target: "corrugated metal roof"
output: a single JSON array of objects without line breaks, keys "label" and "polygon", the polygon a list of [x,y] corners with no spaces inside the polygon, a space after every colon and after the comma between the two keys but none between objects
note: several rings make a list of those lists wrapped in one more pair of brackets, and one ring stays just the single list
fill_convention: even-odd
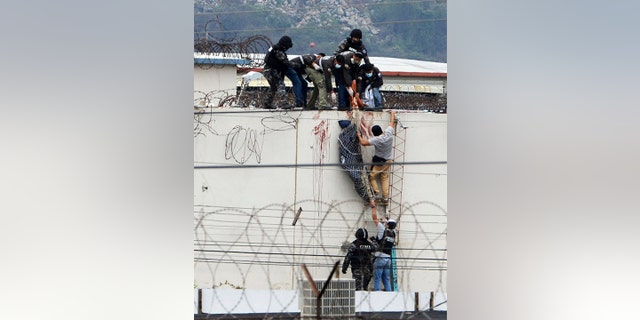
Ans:
[{"label": "corrugated metal roof", "polygon": [[[383,75],[400,76],[409,76],[407,77],[415,76],[422,77],[426,76],[437,77],[446,77],[447,73],[447,63],[417,60],[385,57],[374,57],[370,56],[369,58],[370,62],[380,69]],[[297,57],[299,55],[288,55],[290,59]]]},{"label": "corrugated metal roof", "polygon": [[[408,76],[408,77],[415,76],[426,76],[447,77],[447,64],[443,62],[438,62],[418,60],[392,58],[386,57],[369,57],[369,60],[381,71],[383,75]],[[220,54],[202,54],[194,53],[194,62],[204,64],[231,64],[246,65],[250,61],[247,59],[236,58],[230,57],[226,57]],[[254,59],[264,59],[264,54],[254,54],[250,56]],[[300,55],[289,55],[290,60]],[[260,71],[261,67],[254,70]]]},{"label": "corrugated metal roof", "polygon": [[447,71],[447,63],[416,60],[382,57],[370,57],[370,62],[380,69],[383,75],[414,76],[426,76],[430,74],[433,76],[441,76],[446,77]]},{"label": "corrugated metal roof", "polygon": [[[437,77],[446,77],[447,73],[447,63],[407,59],[403,59],[387,57],[369,57],[371,63],[380,69],[383,75],[392,76],[415,76],[422,77],[426,76]],[[240,58],[226,57],[221,54],[202,54],[194,53],[194,63],[205,64],[235,64],[243,66],[249,64],[249,60]],[[252,54],[251,58],[260,60],[264,58],[264,54]],[[291,60],[300,55],[288,55]],[[255,71],[261,71],[261,68],[256,68]]]}]

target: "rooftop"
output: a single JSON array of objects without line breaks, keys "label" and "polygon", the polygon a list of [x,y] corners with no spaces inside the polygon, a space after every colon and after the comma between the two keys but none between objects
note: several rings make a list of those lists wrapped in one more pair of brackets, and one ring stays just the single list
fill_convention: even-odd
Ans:
[{"label": "rooftop", "polygon": [[[370,57],[371,63],[378,67],[384,75],[391,76],[438,77],[447,77],[447,63],[385,57]],[[265,54],[254,54],[249,57],[243,58],[237,55],[213,54],[204,54],[194,53],[194,64],[207,64],[230,65],[235,64],[241,66],[245,66],[251,63],[251,60],[257,60],[262,61]],[[288,55],[291,60],[299,55]],[[263,68],[255,68],[254,71],[259,71]]]}]

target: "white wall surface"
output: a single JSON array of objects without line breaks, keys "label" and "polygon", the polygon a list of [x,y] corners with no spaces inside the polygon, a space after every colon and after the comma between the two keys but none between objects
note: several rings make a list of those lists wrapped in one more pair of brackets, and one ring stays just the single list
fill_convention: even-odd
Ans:
[{"label": "white wall surface", "polygon": [[212,314],[237,314],[260,313],[296,313],[300,312],[298,290],[247,290],[225,289],[202,289],[202,312]]},{"label": "white wall surface", "polygon": [[[298,280],[303,279],[300,264],[305,263],[315,279],[326,279],[336,261],[342,262],[345,253],[340,246],[354,240],[354,231],[364,225],[372,236],[376,229],[371,220],[371,211],[357,194],[347,173],[339,166],[310,166],[290,167],[286,165],[337,164],[339,159],[337,138],[341,130],[337,120],[347,119],[348,113],[340,111],[308,112],[255,111],[239,112],[220,111],[206,117],[207,130],[194,138],[194,160],[196,166],[232,166],[224,169],[207,168],[194,170],[195,261],[194,266],[196,287],[203,288],[226,285],[250,289],[270,289],[293,290]],[[390,215],[398,221],[397,267],[399,291],[414,292],[418,291],[446,293],[447,164],[404,165],[404,175],[401,183],[403,210]],[[398,135],[406,136],[405,162],[447,161],[447,114],[399,111]],[[384,128],[388,124],[389,114],[367,112],[356,115],[369,124],[379,124]],[[365,161],[369,161],[374,147],[364,147]],[[299,207],[303,209],[295,227],[291,224]],[[350,273],[340,274],[334,277],[351,277]]]},{"label": "white wall surface", "polygon": [[194,106],[202,107],[206,104],[210,106],[217,106],[220,99],[236,94],[236,80],[237,78],[236,65],[194,65]]}]

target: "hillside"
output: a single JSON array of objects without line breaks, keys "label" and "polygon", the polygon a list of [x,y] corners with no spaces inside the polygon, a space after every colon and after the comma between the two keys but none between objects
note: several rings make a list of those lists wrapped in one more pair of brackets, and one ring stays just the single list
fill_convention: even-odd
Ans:
[{"label": "hillside", "polygon": [[[194,39],[198,40],[206,36],[210,39],[225,39],[230,41],[256,35],[264,35],[274,42],[285,34],[291,36],[294,41],[294,46],[288,53],[297,54],[316,52],[334,53],[339,42],[346,38],[353,27],[363,30],[363,40],[371,56],[382,56],[442,62],[446,62],[447,52],[446,44],[447,40],[446,1],[436,0],[375,0],[371,1],[357,0],[196,0],[194,6]],[[309,46],[313,42],[315,47]]]}]

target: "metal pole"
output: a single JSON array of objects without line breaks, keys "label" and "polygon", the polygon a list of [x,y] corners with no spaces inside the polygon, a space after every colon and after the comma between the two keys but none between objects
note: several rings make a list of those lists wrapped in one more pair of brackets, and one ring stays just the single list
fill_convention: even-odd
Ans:
[{"label": "metal pole", "polygon": [[198,303],[197,312],[198,314],[202,314],[202,289],[198,289]]},{"label": "metal pole", "polygon": [[429,310],[432,311],[433,311],[434,305],[434,292],[432,291],[431,290],[430,295]]},{"label": "metal pole", "polygon": [[310,285],[312,290],[316,296],[317,299],[316,304],[316,318],[320,320],[321,308],[321,297],[320,293],[317,288],[314,281],[309,272],[305,264],[302,264],[301,267]]}]

